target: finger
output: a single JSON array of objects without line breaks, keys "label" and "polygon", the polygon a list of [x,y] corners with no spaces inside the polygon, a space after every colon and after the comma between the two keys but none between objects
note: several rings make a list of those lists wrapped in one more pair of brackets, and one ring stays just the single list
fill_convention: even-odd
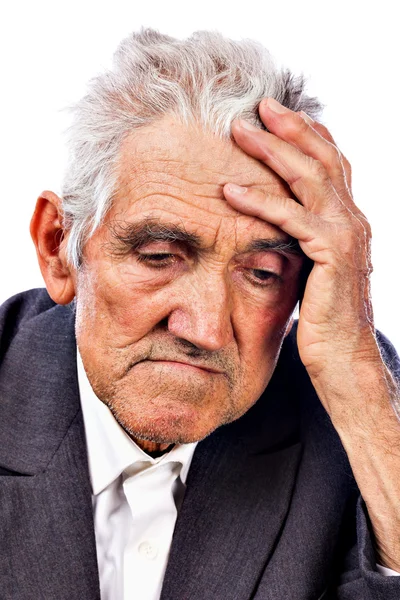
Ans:
[{"label": "finger", "polygon": [[336,221],[332,222],[309,211],[290,197],[268,195],[254,188],[244,188],[228,182],[223,189],[225,198],[232,207],[242,213],[259,218],[277,227],[292,237],[298,239],[301,249],[311,260],[322,265],[343,265],[351,266],[356,252],[363,252],[366,256],[365,233],[356,219],[352,223],[347,220],[340,222]]},{"label": "finger", "polygon": [[245,121],[234,121],[232,125],[232,132],[236,142],[246,153],[263,162],[277,173],[283,179],[287,182],[297,199],[309,210],[318,214],[326,212],[337,215],[347,210],[338,195],[326,170],[320,161],[316,160],[300,151],[292,145],[272,134],[255,127]]},{"label": "finger", "polygon": [[252,188],[245,188],[228,182],[223,189],[224,195],[230,205],[241,213],[256,217],[276,226],[301,242],[308,243],[314,236],[312,232],[315,228],[314,222],[319,218],[305,209],[305,208],[290,197],[266,195],[259,190]]},{"label": "finger", "polygon": [[[338,146],[330,132],[327,127],[320,123],[312,119],[308,114],[303,111],[298,112],[305,121],[323,138],[332,144],[336,147]],[[350,163],[344,154],[340,151],[340,156],[343,167],[345,173],[348,189],[351,194],[352,176],[352,171]]]},{"label": "finger", "polygon": [[[327,128],[322,124],[315,121],[308,115],[304,111],[300,111],[298,114],[315,130],[325,139],[337,147],[336,142]],[[367,234],[371,235],[370,226],[367,219],[360,209],[355,205],[354,201],[348,205],[350,211],[359,221],[364,227]],[[348,193],[352,196],[351,188],[352,176],[351,165],[345,156],[340,152],[340,159],[342,162],[344,171],[346,175],[346,180],[348,189]]]},{"label": "finger", "polygon": [[297,148],[306,154],[319,161],[323,164],[329,175],[335,188],[339,193],[345,203],[352,204],[352,198],[347,177],[345,160],[327,129],[323,126],[317,127],[315,121],[310,124],[311,119],[306,119],[299,113],[294,112],[284,107],[272,99],[268,98],[260,103],[259,112],[261,118],[268,130]]}]

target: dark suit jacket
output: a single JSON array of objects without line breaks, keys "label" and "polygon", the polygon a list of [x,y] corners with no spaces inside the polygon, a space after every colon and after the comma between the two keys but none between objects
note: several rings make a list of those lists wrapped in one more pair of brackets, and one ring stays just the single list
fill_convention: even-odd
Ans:
[{"label": "dark suit jacket", "polygon": [[[285,341],[275,374],[262,398],[241,419],[214,432],[197,446],[187,480],[187,492],[178,516],[161,600],[314,600],[334,598],[342,600],[400,600],[400,578],[382,576],[376,571],[372,537],[368,517],[350,469],[345,452],[298,358],[294,333]],[[84,432],[77,380],[73,306],[55,306],[44,290],[34,290],[9,299],[0,312],[0,600],[94,600],[100,598],[90,486]],[[389,344],[382,338],[383,353],[394,369],[399,369],[398,359]]]}]

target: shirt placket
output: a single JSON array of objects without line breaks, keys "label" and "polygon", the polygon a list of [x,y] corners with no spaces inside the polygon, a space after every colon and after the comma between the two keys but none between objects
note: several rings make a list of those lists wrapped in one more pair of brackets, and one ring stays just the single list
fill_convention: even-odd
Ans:
[{"label": "shirt placket", "polygon": [[[124,551],[124,599],[128,600],[137,597],[143,600],[155,600],[159,599],[177,514],[177,510],[173,492],[175,482],[179,476],[182,464],[174,462],[167,462],[155,465],[150,462],[146,465],[142,465],[142,470],[132,476],[128,468],[123,476],[123,489],[130,508],[132,517],[130,534]],[[134,589],[136,594],[131,595]]]}]

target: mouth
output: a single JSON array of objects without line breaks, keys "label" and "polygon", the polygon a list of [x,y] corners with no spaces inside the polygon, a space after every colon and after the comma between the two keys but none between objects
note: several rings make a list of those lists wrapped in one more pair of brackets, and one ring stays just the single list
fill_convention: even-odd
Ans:
[{"label": "mouth", "polygon": [[225,375],[223,372],[205,365],[191,363],[186,361],[172,360],[163,360],[147,359],[140,362],[152,362],[161,364],[172,368],[186,370],[192,370],[206,372],[213,374]]}]

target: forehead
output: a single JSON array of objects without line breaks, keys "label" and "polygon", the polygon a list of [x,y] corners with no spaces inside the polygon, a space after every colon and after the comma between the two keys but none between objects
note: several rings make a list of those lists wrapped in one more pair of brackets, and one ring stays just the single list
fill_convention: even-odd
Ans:
[{"label": "forehead", "polygon": [[[277,228],[253,217],[242,215],[228,205],[223,196],[223,186],[230,182],[259,189],[266,193],[266,202],[269,195],[291,195],[287,186],[271,169],[246,154],[231,140],[223,140],[195,125],[185,126],[170,117],[165,117],[154,125],[138,129],[124,140],[120,157],[117,188],[114,203],[109,217],[133,222],[146,217],[184,222],[186,227],[193,227],[203,235],[212,237],[223,228],[227,234],[234,227],[236,236],[251,229],[255,234],[277,232]],[[280,231],[279,237],[288,238]]]}]

